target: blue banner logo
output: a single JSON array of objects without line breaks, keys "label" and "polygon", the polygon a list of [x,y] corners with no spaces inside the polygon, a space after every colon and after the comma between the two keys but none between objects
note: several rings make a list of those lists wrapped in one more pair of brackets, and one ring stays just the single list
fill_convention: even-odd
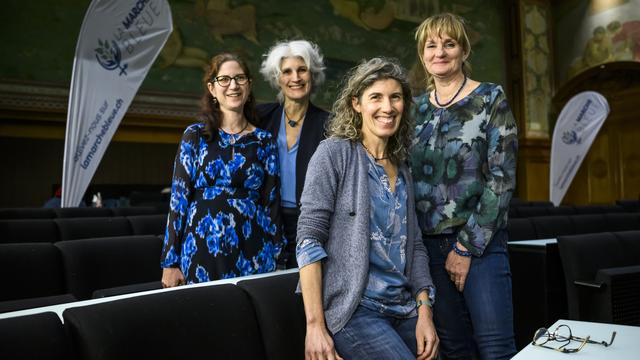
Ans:
[{"label": "blue banner logo", "polygon": [[100,39],[98,39],[99,47],[95,49],[96,58],[101,66],[107,70],[112,70],[119,69],[120,71],[119,76],[127,75],[126,70],[129,64],[121,64],[122,57],[120,48],[116,42],[112,40],[110,44],[108,40],[103,41]]}]

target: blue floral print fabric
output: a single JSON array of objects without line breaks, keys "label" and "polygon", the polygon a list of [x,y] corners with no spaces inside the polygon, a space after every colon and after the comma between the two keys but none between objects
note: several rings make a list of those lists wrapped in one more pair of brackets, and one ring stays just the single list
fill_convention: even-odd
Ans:
[{"label": "blue floral print fabric", "polygon": [[428,93],[416,98],[416,126],[414,143],[411,150],[411,167],[415,185],[416,209],[422,231],[426,234],[447,234],[457,233],[457,240],[476,256],[480,256],[496,231],[506,227],[509,203],[516,184],[517,132],[516,123],[501,87],[490,83],[481,83],[472,93],[447,108],[439,108],[430,103]]},{"label": "blue floral print fabric", "polygon": [[215,139],[209,143],[203,134],[204,124],[194,124],[185,129],[175,161],[169,213],[163,247],[161,262],[162,267],[179,267],[183,273],[187,283],[196,283],[219,279],[269,272],[276,269],[276,260],[283,246],[283,241],[279,216],[279,194],[278,189],[279,173],[276,144],[269,132],[259,129],[241,136],[228,134],[219,129]]}]

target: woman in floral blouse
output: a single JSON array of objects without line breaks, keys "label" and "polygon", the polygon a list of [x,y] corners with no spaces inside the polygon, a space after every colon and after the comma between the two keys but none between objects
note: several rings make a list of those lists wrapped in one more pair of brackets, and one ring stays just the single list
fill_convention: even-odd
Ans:
[{"label": "woman in floral blouse", "polygon": [[469,78],[470,68],[467,61],[471,50],[463,19],[455,15],[446,13],[427,18],[416,31],[417,48],[427,76],[427,92],[416,99],[416,121],[415,138],[411,153],[411,164],[415,184],[416,208],[426,247],[429,253],[431,272],[436,288],[438,301],[434,305],[434,319],[441,342],[441,354],[446,359],[470,359],[479,354],[484,359],[508,359],[515,354],[511,292],[511,278],[506,247],[508,205],[515,186],[517,147],[517,128],[502,88],[496,84],[475,81]]},{"label": "woman in floral blouse", "polygon": [[257,122],[254,97],[251,92],[251,76],[245,63],[234,54],[221,54],[213,57],[203,80],[205,88],[201,121],[188,127],[184,132],[175,161],[170,208],[161,261],[163,269],[162,283],[164,287],[267,272],[275,270],[277,258],[282,248],[281,223],[279,217],[279,201],[277,146],[270,133],[255,126]]}]

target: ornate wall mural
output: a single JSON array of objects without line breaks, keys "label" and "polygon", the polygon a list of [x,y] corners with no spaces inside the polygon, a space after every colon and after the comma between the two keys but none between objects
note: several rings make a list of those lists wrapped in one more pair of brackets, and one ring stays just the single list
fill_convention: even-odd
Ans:
[{"label": "ornate wall mural", "polygon": [[[324,107],[330,107],[343,74],[362,59],[380,55],[396,57],[409,69],[417,60],[413,32],[418,24],[427,16],[443,11],[451,11],[466,17],[471,25],[473,48],[472,62],[474,79],[506,84],[505,49],[505,6],[502,1],[486,2],[479,0],[307,0],[290,1],[269,0],[170,0],[175,30],[141,87],[141,92],[165,94],[200,95],[202,70],[212,55],[224,51],[238,52],[247,59],[254,75],[254,90],[259,101],[272,101],[276,95],[259,76],[258,69],[262,59],[261,55],[277,40],[304,38],[318,43],[324,53],[327,65],[327,82],[317,94],[314,101]],[[0,18],[4,55],[0,60],[0,82],[26,82],[65,86],[69,83],[75,45],[88,0],[61,0],[44,5],[38,0],[6,0]]]},{"label": "ornate wall mural", "polygon": [[555,18],[556,28],[557,80],[562,84],[579,73],[600,64],[617,61],[640,61],[640,0],[617,0],[605,1],[583,0],[573,0],[558,5]]}]

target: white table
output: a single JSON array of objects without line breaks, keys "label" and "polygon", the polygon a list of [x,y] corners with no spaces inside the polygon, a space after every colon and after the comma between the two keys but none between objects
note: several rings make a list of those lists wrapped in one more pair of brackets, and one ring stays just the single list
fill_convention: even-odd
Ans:
[{"label": "white table", "polygon": [[[582,337],[590,336],[590,340],[601,341],[610,341],[612,331],[618,332],[612,346],[607,347],[597,344],[593,344],[587,343],[578,353],[567,354],[529,344],[518,353],[513,359],[517,360],[538,359],[552,360],[557,359],[561,360],[576,359],[581,359],[632,360],[640,359],[640,327],[601,323],[586,322],[561,319],[547,328],[552,331],[560,324],[568,325],[571,329],[572,335]],[[578,347],[579,342],[573,340],[571,346]],[[552,342],[551,342],[546,345],[558,347]]]}]

